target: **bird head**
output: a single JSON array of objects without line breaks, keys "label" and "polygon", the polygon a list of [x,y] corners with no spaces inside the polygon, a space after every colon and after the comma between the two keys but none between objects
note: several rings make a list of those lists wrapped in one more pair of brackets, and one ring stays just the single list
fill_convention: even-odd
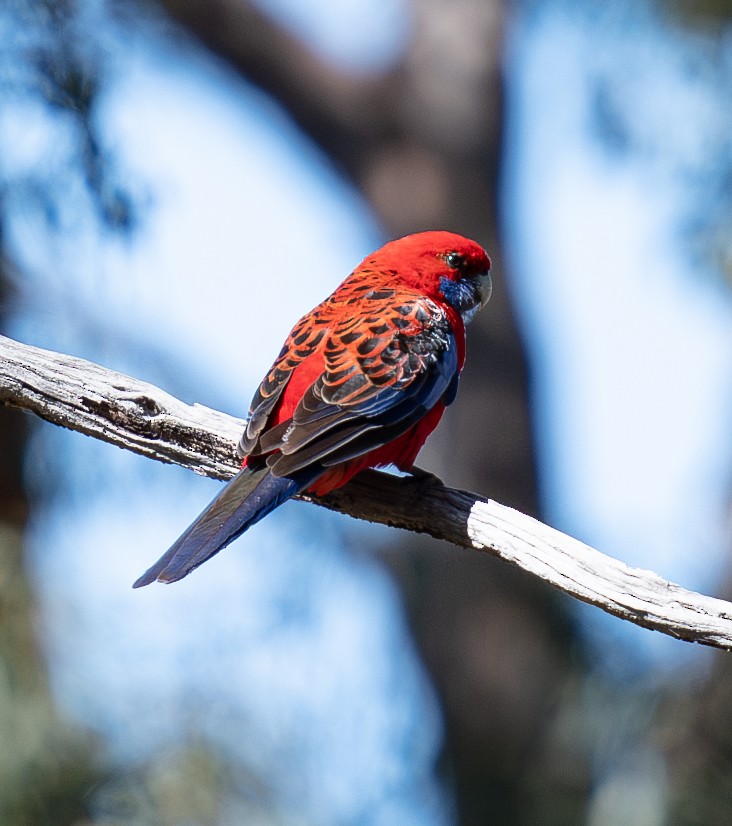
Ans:
[{"label": "bird head", "polygon": [[488,301],[492,290],[490,271],[491,262],[484,249],[475,242],[457,234],[444,231],[429,231],[414,234],[389,242],[365,260],[361,266],[381,274],[389,281],[395,281],[401,285],[417,289],[438,302],[449,304],[467,324]]}]

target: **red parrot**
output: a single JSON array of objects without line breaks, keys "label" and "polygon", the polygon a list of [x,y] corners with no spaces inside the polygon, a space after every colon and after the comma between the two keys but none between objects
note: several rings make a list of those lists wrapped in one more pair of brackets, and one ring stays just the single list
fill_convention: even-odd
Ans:
[{"label": "red parrot", "polygon": [[417,454],[455,396],[465,357],[465,325],[491,297],[490,259],[477,243],[452,233],[432,230],[393,240],[365,259],[330,296],[297,322],[251,402],[247,424],[237,450],[243,461],[241,470],[163,556],[133,584],[138,588],[156,580],[169,583],[183,578],[282,503],[305,490],[320,496],[344,484],[362,469],[392,465],[403,471],[412,471]]}]

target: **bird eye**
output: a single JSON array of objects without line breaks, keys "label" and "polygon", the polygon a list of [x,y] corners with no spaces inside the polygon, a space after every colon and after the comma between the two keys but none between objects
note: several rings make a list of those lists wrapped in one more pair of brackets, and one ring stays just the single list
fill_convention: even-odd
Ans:
[{"label": "bird eye", "polygon": [[458,269],[465,264],[464,259],[462,255],[454,251],[449,253],[445,255],[445,260],[449,267],[454,269]]}]

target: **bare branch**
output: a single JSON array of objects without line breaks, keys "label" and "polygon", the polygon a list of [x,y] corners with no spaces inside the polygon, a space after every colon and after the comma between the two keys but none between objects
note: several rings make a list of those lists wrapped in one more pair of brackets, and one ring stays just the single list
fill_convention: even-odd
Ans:
[{"label": "bare branch", "polygon": [[[487,551],[531,573],[568,594],[636,624],[690,641],[732,650],[732,604],[689,591],[649,571],[632,568],[524,514],[478,495],[413,478],[402,478],[371,470],[324,498],[303,497],[334,510],[359,518],[430,535],[464,548]],[[238,470],[234,447],[244,421],[196,404],[189,406],[154,386],[78,358],[47,351],[0,337],[0,404],[28,410],[44,419],[156,459],[185,466],[200,474],[225,479]]]}]

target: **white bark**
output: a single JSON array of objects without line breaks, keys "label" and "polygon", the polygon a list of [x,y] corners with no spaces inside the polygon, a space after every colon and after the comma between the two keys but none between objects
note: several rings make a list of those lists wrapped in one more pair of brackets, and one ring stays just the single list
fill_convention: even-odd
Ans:
[{"label": "white bark", "polygon": [[[732,604],[684,589],[650,571],[632,568],[528,516],[481,496],[412,478],[399,478],[382,472],[368,471],[323,499],[303,497],[355,517],[428,534],[465,548],[487,551],[531,573],[568,594],[645,628],[659,630],[676,638],[732,649]],[[196,404],[189,406],[154,386],[81,359],[35,348],[0,336],[0,404],[29,410],[42,418],[159,460],[179,464],[202,474],[226,480],[237,470],[235,449],[244,421]]]}]

